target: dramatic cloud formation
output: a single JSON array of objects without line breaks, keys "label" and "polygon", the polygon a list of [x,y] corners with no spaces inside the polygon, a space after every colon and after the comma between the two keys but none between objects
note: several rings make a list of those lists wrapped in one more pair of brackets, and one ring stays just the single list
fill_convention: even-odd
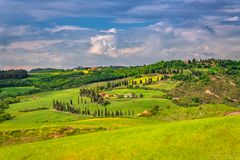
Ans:
[{"label": "dramatic cloud formation", "polygon": [[91,53],[98,55],[105,55],[113,57],[117,57],[116,49],[117,50],[116,44],[116,40],[114,35],[97,35],[99,36],[91,37],[90,40],[92,47],[89,49]]},{"label": "dramatic cloud formation", "polygon": [[67,1],[63,0],[40,1],[26,0],[22,1],[14,0],[0,0],[0,69],[13,68],[23,68],[30,69],[36,67],[57,67],[62,68],[73,67],[81,65],[89,66],[104,65],[135,65],[151,63],[161,60],[177,59],[206,58],[240,59],[240,8],[240,2],[237,0],[176,0],[169,1],[161,0],[150,0],[146,1],[130,0],[117,1],[103,0],[94,0],[90,3],[83,0],[71,0]]},{"label": "dramatic cloud formation", "polygon": [[[118,48],[117,44],[117,40],[115,35],[111,34],[109,35],[98,35],[90,38],[91,48],[88,50],[93,54],[98,55],[102,55],[109,56],[115,58],[119,56],[125,55],[132,54],[139,52],[143,49],[139,47],[125,48]],[[115,33],[117,32],[113,32],[112,28],[111,30],[110,28],[110,33]]]}]

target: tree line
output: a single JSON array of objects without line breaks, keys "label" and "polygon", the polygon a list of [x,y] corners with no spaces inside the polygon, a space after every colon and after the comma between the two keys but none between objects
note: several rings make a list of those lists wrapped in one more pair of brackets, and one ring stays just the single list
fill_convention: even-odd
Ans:
[{"label": "tree line", "polygon": [[[94,82],[107,81],[130,77],[138,77],[144,74],[148,74],[157,73],[166,75],[171,74],[183,74],[183,69],[205,68],[209,68],[214,67],[218,69],[225,74],[229,75],[233,75],[238,79],[240,72],[240,61],[226,60],[218,60],[214,59],[200,60],[193,59],[193,60],[184,61],[180,60],[165,61],[161,61],[154,64],[148,65],[139,66],[121,67],[117,67],[117,68],[113,66],[109,67],[101,67],[101,69],[94,71],[92,71],[88,74],[83,74],[76,72],[77,73],[72,73],[65,75],[52,75],[49,77],[40,77],[37,79],[31,80],[33,79],[12,79],[12,82],[8,79],[0,82],[0,86],[4,87],[9,86],[35,86],[39,88],[47,90],[56,89],[63,89],[73,87],[77,87]],[[19,76],[22,78],[25,76]]]},{"label": "tree line", "polygon": [[121,109],[119,110],[114,111],[110,111],[106,108],[108,107],[104,107],[104,109],[98,109],[92,112],[86,107],[81,107],[83,108],[77,107],[79,108],[74,107],[73,103],[72,105],[72,100],[70,100],[70,103],[62,102],[57,100],[53,100],[53,109],[57,111],[65,112],[69,112],[69,113],[82,115],[98,117],[114,117],[129,116],[133,116],[135,114],[134,111],[135,110],[122,111]]},{"label": "tree line", "polygon": [[28,74],[26,70],[0,70],[0,79],[20,79],[27,78],[28,76]]},{"label": "tree line", "polygon": [[78,105],[81,102],[82,104],[83,100],[82,97],[89,97],[91,101],[91,103],[97,103],[102,105],[105,106],[110,104],[110,102],[106,100],[99,94],[98,93],[98,88],[93,88],[95,89],[89,88],[81,88],[80,91],[80,99],[81,101],[79,101],[79,96],[78,99]]}]

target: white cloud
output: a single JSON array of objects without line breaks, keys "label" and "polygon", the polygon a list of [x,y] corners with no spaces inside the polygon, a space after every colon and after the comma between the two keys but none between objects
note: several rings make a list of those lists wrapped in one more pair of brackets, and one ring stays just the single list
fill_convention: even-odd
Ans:
[{"label": "white cloud", "polygon": [[33,30],[33,28],[31,26],[27,25],[12,26],[8,26],[4,25],[5,26],[0,26],[0,35],[11,36],[16,36],[18,37],[23,36],[34,35],[38,33],[37,31]]},{"label": "white cloud", "polygon": [[119,31],[115,28],[110,28],[112,29],[105,30],[101,30],[101,32],[106,33],[114,33],[115,34]]},{"label": "white cloud", "polygon": [[239,6],[234,6],[231,8],[226,8],[221,10],[222,12],[229,13],[240,13],[240,9]]},{"label": "white cloud", "polygon": [[35,40],[33,41],[20,41],[14,42],[10,44],[7,46],[6,47],[6,48],[13,49],[22,49],[31,50],[29,51],[34,50],[41,49],[46,47],[52,45],[63,42],[63,40]]},{"label": "white cloud", "polygon": [[236,22],[239,21],[239,17],[238,16],[234,16],[234,17],[227,18],[226,21],[232,22]]},{"label": "white cloud", "polygon": [[166,4],[152,4],[148,5],[145,5],[137,6],[128,11],[129,14],[143,15],[146,14],[152,14],[168,10],[170,7],[170,5]]},{"label": "white cloud", "polygon": [[63,26],[55,26],[57,27],[50,29],[46,29],[49,31],[53,33],[64,31],[88,31],[92,29],[83,27],[75,26],[70,26],[67,25]]},{"label": "white cloud", "polygon": [[115,58],[121,55],[125,55],[134,54],[141,51],[143,49],[140,47],[132,47],[118,48],[117,45],[117,40],[116,35],[112,35],[112,34],[110,35],[98,35],[90,38],[91,47],[89,48],[89,52],[95,55],[103,55]]},{"label": "white cloud", "polygon": [[123,48],[118,50],[121,55],[127,55],[134,54],[138,52],[141,52],[143,49],[143,47],[134,47],[130,48]]},{"label": "white cloud", "polygon": [[161,22],[163,21],[156,23],[147,27],[148,28],[155,31],[160,32],[169,33],[174,31],[172,26],[169,24],[165,22]]},{"label": "white cloud", "polygon": [[90,42],[92,46],[92,47],[88,50],[92,53],[96,55],[106,55],[112,57],[117,57],[117,54],[116,49],[117,51],[116,43],[116,39],[114,35],[98,35],[94,37],[92,37],[90,38]]},{"label": "white cloud", "polygon": [[119,18],[113,21],[114,23],[125,24],[142,23],[143,23],[146,21],[142,19],[130,18]]}]

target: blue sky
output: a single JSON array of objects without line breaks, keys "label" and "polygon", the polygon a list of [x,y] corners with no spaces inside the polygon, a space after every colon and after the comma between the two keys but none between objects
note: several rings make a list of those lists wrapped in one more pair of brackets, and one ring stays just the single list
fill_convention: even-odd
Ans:
[{"label": "blue sky", "polygon": [[39,67],[46,67],[69,68],[77,66],[120,65],[135,65],[152,63],[160,60],[179,59],[190,59],[195,58],[199,59],[210,58],[233,59],[240,59],[240,2],[237,0],[142,0],[123,0],[119,1],[101,0],[40,0],[0,0],[0,69],[19,68],[29,69]]}]

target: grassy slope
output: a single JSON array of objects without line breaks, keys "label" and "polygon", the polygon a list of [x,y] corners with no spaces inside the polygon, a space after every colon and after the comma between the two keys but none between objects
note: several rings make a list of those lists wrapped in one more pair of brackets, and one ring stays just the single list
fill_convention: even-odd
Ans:
[{"label": "grassy slope", "polygon": [[0,96],[7,96],[11,95],[9,96],[14,96],[28,94],[39,91],[39,89],[35,87],[7,87],[5,88],[0,88]]},{"label": "grassy slope", "polygon": [[211,118],[198,120],[173,122],[165,124],[161,123],[123,129],[86,134],[84,135],[72,136],[55,140],[51,140],[33,143],[0,148],[0,159],[71,159],[123,159],[127,160],[140,159],[187,159],[191,160],[218,159],[239,159],[240,155],[239,151],[240,147],[240,139],[238,135],[240,132],[240,116],[228,116],[230,117]]},{"label": "grassy slope", "polygon": [[139,126],[157,123],[160,122],[142,118],[141,119],[137,118],[96,118],[94,119],[84,119],[76,121],[61,122],[57,121],[58,122],[52,122],[38,123],[36,124],[27,122],[22,124],[19,122],[15,125],[7,123],[1,126],[0,131],[0,147],[9,145],[13,145],[26,143],[45,140],[50,139],[59,138],[68,136],[94,132],[106,130],[113,130],[121,128],[125,128],[135,126]]},{"label": "grassy slope", "polygon": [[[75,121],[82,118],[80,116],[60,112],[56,112],[52,110],[52,100],[57,99],[63,101],[69,102],[70,99],[73,99],[75,106],[78,106],[90,108],[92,111],[97,109],[98,107],[103,108],[101,105],[95,104],[90,104],[87,98],[88,104],[82,104],[76,105],[77,101],[77,97],[79,93],[79,88],[73,88],[75,89],[70,89],[58,91],[46,92],[36,94],[22,97],[23,102],[15,104],[10,105],[10,108],[6,111],[17,117],[12,120],[0,124],[0,128],[3,129],[27,128],[43,126],[46,123],[50,124],[51,123]],[[129,109],[133,109],[137,112],[141,112],[147,108],[151,107],[155,104],[160,104],[164,105],[166,103],[171,103],[169,100],[148,98],[141,99],[118,99],[110,100],[113,102],[108,106],[109,110]],[[45,110],[30,112],[18,112],[21,110],[33,108],[37,108],[49,107],[49,110]],[[147,91],[150,92],[152,91]]]},{"label": "grassy slope", "polygon": [[[143,98],[110,98],[111,103],[108,107],[109,110],[123,110],[134,109],[135,113],[139,113],[156,105],[160,105],[160,110],[154,119],[131,118],[106,118],[88,119],[91,117],[83,117],[76,115],[60,112],[56,112],[52,110],[52,100],[56,99],[67,102],[72,99],[75,107],[86,107],[93,111],[99,108],[103,108],[101,105],[89,103],[91,99],[85,98],[88,104],[77,104],[77,98],[79,94],[79,89],[77,88],[48,92],[44,92],[28,96],[21,96],[22,102],[10,105],[10,107],[7,111],[16,116],[13,120],[7,121],[0,124],[0,134],[6,134],[3,138],[2,145],[8,145],[25,143],[55,138],[54,133],[57,133],[56,137],[62,137],[79,134],[86,132],[90,134],[82,135],[56,140],[50,140],[37,143],[31,143],[24,145],[4,147],[0,147],[0,158],[9,159],[52,159],[80,159],[86,156],[87,159],[154,159],[164,159],[171,154],[173,160],[178,156],[177,149],[183,160],[187,155],[192,159],[193,154],[205,154],[202,148],[199,152],[196,143],[204,143],[206,150],[214,144],[202,142],[201,135],[197,133],[200,132],[204,137],[213,136],[212,134],[218,134],[218,128],[210,128],[221,121],[221,123],[226,123],[225,129],[229,125],[235,124],[238,119],[225,117],[214,119],[193,121],[175,122],[167,123],[157,122],[155,119],[166,120],[167,121],[187,119],[204,118],[211,116],[221,116],[228,112],[236,110],[235,108],[224,105],[209,105],[198,107],[188,108],[180,107],[174,104],[169,100],[161,98],[164,94],[160,89],[172,89],[177,84],[170,81],[168,81],[146,87],[155,89],[154,90],[132,89],[117,89],[107,92],[111,94],[126,94],[132,92],[138,94],[143,94]],[[50,110],[42,110],[31,112],[18,112],[21,110],[39,107],[48,107]],[[189,146],[183,146],[184,142],[179,135],[184,135],[183,138],[187,139],[188,134],[190,135]],[[108,131],[95,133],[100,126]],[[193,148],[197,149],[187,153],[187,149]],[[224,143],[220,140],[220,150]],[[214,149],[212,154],[217,153],[217,149]],[[210,132],[203,133],[204,128]],[[116,128],[121,129],[118,131],[111,131]],[[228,137],[231,142],[235,138]],[[30,148],[29,154],[24,152]],[[209,155],[204,159],[208,159],[213,155]],[[229,154],[231,150],[224,150]],[[14,152],[14,157],[9,156]],[[196,123],[200,128],[195,127]],[[237,135],[234,130],[233,135]],[[218,144],[218,139],[214,142]],[[199,135],[200,140],[196,139]],[[197,137],[191,137],[192,134]],[[60,149],[58,146],[64,146]],[[179,144],[174,142],[179,141]],[[43,154],[43,157],[38,156]],[[223,159],[227,157],[224,155]],[[59,148],[59,150],[54,149]]]},{"label": "grassy slope", "polygon": [[222,104],[207,104],[205,105],[201,105],[198,107],[181,107],[177,106],[166,108],[168,107],[163,107],[159,109],[158,113],[154,116],[152,116],[156,119],[162,120],[165,121],[184,120],[189,119],[197,119],[210,117],[223,116],[231,112],[238,111],[239,111],[239,108],[236,108],[232,107]]},{"label": "grassy slope", "polygon": [[[10,108],[6,111],[17,117],[12,120],[0,124],[0,128],[13,128],[36,127],[40,126],[45,123],[50,123],[75,121],[84,118],[76,115],[60,112],[56,112],[52,110],[52,100],[55,99],[67,102],[72,99],[75,107],[85,108],[86,107],[92,111],[94,111],[98,108],[103,109],[101,105],[89,103],[91,99],[86,98],[88,104],[77,104],[77,98],[79,94],[79,88],[74,88],[72,89],[60,90],[58,91],[44,92],[28,96],[21,97],[22,101],[21,103],[14,104],[10,105]],[[119,94],[125,94],[131,92],[135,92],[138,96],[141,92],[143,94],[143,98],[138,98],[134,99],[128,98],[110,98],[111,104],[107,108],[114,111],[117,110],[127,111],[129,109],[133,109],[136,114],[143,112],[144,110],[152,108],[155,105],[159,105],[161,109],[158,118],[164,120],[173,120],[190,119],[214,116],[218,115],[219,116],[223,115],[224,113],[233,111],[235,108],[223,105],[213,105],[203,106],[201,111],[198,107],[188,108],[180,107],[174,104],[169,100],[160,98],[164,93],[158,90],[129,89],[117,89],[108,92],[110,93]],[[45,110],[30,112],[18,112],[21,110],[33,108],[41,108],[44,107],[48,107],[50,110]],[[157,86],[167,86],[168,89],[171,83],[172,87],[174,83],[168,82],[162,82]],[[165,109],[168,107],[170,109]]]}]

